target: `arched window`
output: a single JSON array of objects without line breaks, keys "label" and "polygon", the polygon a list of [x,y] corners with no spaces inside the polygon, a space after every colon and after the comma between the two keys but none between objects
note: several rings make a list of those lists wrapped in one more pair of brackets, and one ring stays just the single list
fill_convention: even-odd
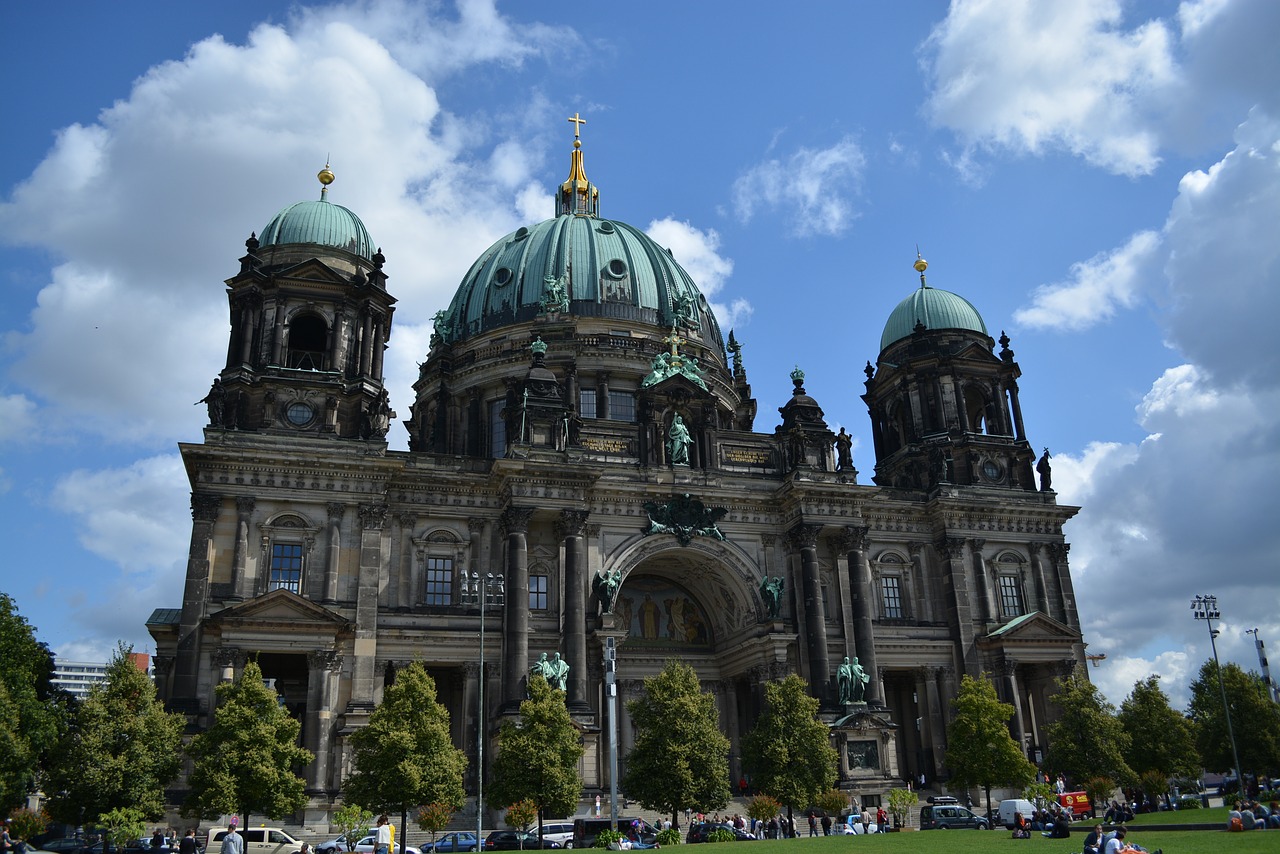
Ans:
[{"label": "arched window", "polygon": [[988,433],[987,414],[987,399],[980,389],[970,385],[965,388],[964,395],[964,402],[969,431],[975,433]]},{"label": "arched window", "polygon": [[327,346],[328,330],[326,322],[319,316],[312,314],[303,314],[292,319],[289,325],[288,348],[286,365],[290,368],[319,371],[327,369]]}]

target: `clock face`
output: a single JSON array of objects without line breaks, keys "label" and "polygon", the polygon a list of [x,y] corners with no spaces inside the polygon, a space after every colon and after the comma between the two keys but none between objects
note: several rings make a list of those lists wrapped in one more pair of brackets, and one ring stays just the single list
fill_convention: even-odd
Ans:
[{"label": "clock face", "polygon": [[309,404],[301,402],[296,402],[289,405],[286,411],[286,417],[290,423],[296,426],[301,426],[310,422],[314,416],[314,410]]},{"label": "clock face", "polygon": [[991,480],[997,480],[1000,476],[1002,472],[1001,467],[995,461],[988,459],[983,464],[982,469],[985,476]]}]

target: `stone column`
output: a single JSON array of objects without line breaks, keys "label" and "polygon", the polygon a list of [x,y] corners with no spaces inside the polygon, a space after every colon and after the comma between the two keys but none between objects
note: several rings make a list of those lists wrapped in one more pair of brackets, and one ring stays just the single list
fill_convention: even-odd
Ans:
[{"label": "stone column", "polygon": [[213,532],[222,501],[221,496],[209,493],[193,492],[191,498],[193,525],[191,534],[177,649],[174,682],[174,697],[181,698],[195,698],[199,677],[200,627],[208,598],[209,580],[213,555]]},{"label": "stone column", "polygon": [[332,650],[318,650],[308,654],[308,693],[306,723],[307,736],[306,747],[313,752],[315,758],[308,770],[307,787],[313,790],[327,790],[331,784],[331,758],[336,712],[336,692],[337,673],[341,670],[342,657]]},{"label": "stone column", "polygon": [[1032,575],[1036,600],[1035,609],[1046,615],[1050,614],[1049,607],[1045,565],[1046,561],[1045,550],[1046,543],[1040,542],[1032,542],[1030,546],[1032,554]]},{"label": "stone column", "polygon": [[1014,381],[1009,381],[1006,386],[1008,393],[1008,397],[1011,404],[1014,422],[1015,434],[1016,439],[1020,441],[1026,440],[1023,418],[1018,395],[1018,384]]},{"label": "stone column", "polygon": [[923,668],[925,676],[925,696],[927,707],[929,743],[932,753],[932,767],[928,775],[935,780],[942,770],[945,757],[946,743],[944,704],[939,694],[938,685],[940,669],[936,667]]},{"label": "stone column", "polygon": [[503,638],[503,676],[502,693],[504,709],[516,709],[524,697],[524,686],[528,671],[529,583],[528,578],[527,528],[534,509],[509,505],[502,515],[502,523],[507,536],[507,556],[505,598],[505,622]]},{"label": "stone column", "polygon": [[463,721],[461,740],[462,749],[468,760],[464,778],[464,785],[468,791],[474,791],[476,781],[478,740],[484,730],[484,721],[487,717],[479,707],[479,683],[480,667],[478,662],[466,662],[462,664],[464,680],[462,708],[450,716],[455,720]]},{"label": "stone column", "polygon": [[912,601],[915,613],[925,621],[932,622],[936,620],[937,609],[933,598],[927,591],[923,549],[925,544],[918,542],[909,542],[908,547],[912,568],[912,577],[919,582],[915,587],[915,594]]},{"label": "stone column", "polygon": [[341,525],[345,510],[345,505],[337,502],[332,502],[327,505],[328,523],[326,561],[324,580],[324,604],[336,604],[338,595],[338,583],[341,547]]},{"label": "stone column", "polygon": [[739,705],[737,699],[737,688],[733,679],[722,679],[719,683],[719,694],[724,712],[725,727],[724,732],[730,743],[730,775],[731,785],[736,789],[736,783],[743,776],[743,770],[741,758],[741,743],[739,723]]},{"label": "stone column", "polygon": [[371,373],[372,378],[376,381],[381,381],[383,376],[383,364],[385,347],[387,322],[385,318],[379,317],[375,325],[375,329]]},{"label": "stone column", "polygon": [[[854,638],[855,654],[864,670],[871,675],[877,673],[878,668],[873,629],[873,592],[870,567],[867,555],[869,547],[868,526],[851,526],[846,529],[849,547],[848,562],[850,570],[853,607]],[[883,685],[876,678],[866,685],[864,699],[870,705],[884,705]]]},{"label": "stone column", "polygon": [[824,706],[830,703],[830,673],[828,647],[825,630],[825,610],[821,589],[821,582],[817,551],[817,539],[822,529],[821,525],[798,524],[788,534],[792,544],[800,553],[806,635],[810,672],[810,683],[813,694]]},{"label": "stone column", "polygon": [[1014,716],[1011,722],[1012,734],[1019,747],[1025,754],[1026,744],[1025,736],[1026,732],[1023,708],[1017,676],[1017,662],[1007,657],[1002,657],[997,665],[997,671],[1006,695],[1003,699],[1014,706]]},{"label": "stone column", "polygon": [[587,581],[585,544],[583,533],[589,510],[564,510],[558,525],[558,533],[563,539],[565,552],[563,633],[564,637],[564,658],[570,665],[567,702],[571,710],[587,712],[586,691],[587,648],[586,643],[586,595]]},{"label": "stone column", "polygon": [[152,659],[152,669],[157,687],[157,697],[162,701],[168,701],[173,698],[172,687],[172,673],[174,660],[171,656],[155,655]]},{"label": "stone column", "polygon": [[1069,543],[1047,543],[1046,550],[1052,562],[1061,599],[1062,612],[1061,617],[1064,623],[1079,632],[1080,625],[1073,584],[1068,565]]},{"label": "stone column", "polygon": [[975,679],[980,675],[981,669],[977,654],[972,616],[971,598],[964,558],[965,539],[956,537],[947,537],[934,544],[944,563],[942,574],[948,621],[958,645],[959,654],[964,658],[966,672]]},{"label": "stone column", "polygon": [[983,620],[987,623],[996,621],[991,590],[982,553],[986,540],[979,538],[972,538],[967,541],[970,547],[979,610]]},{"label": "stone column", "polygon": [[248,540],[251,517],[255,504],[255,498],[251,496],[238,496],[236,500],[237,514],[237,531],[234,545],[232,583],[232,600],[244,600],[248,588],[247,576],[248,553],[249,549]]},{"label": "stone column", "polygon": [[355,631],[351,702],[354,707],[372,708],[375,703],[375,664],[377,647],[378,593],[379,581],[382,576],[384,555],[382,546],[383,528],[390,509],[384,504],[359,506],[359,513],[361,526],[357,597],[355,613]]},{"label": "stone column", "polygon": [[405,609],[411,608],[418,602],[418,594],[413,585],[413,565],[414,547],[412,536],[417,517],[412,513],[403,512],[396,515],[399,528],[396,556],[397,574],[398,582],[396,586],[397,594],[395,604],[398,608]]}]

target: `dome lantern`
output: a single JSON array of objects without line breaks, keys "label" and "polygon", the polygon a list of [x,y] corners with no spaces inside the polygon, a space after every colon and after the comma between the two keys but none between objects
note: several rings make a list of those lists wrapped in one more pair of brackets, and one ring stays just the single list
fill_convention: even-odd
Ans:
[{"label": "dome lantern", "polygon": [[568,118],[569,122],[575,125],[575,136],[569,176],[561,185],[558,193],[556,215],[568,215],[591,217],[595,218],[599,216],[599,199],[598,188],[591,184],[585,174],[580,136],[580,125],[587,123],[575,111],[575,116]]}]

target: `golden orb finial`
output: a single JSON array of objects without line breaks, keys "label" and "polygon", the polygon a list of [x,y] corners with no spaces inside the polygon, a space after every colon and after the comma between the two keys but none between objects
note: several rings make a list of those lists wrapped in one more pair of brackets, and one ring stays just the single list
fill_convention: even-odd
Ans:
[{"label": "golden orb finial", "polygon": [[927,287],[924,275],[929,263],[921,256],[918,246],[917,249],[917,259],[913,266],[913,268],[920,274],[921,288]]},{"label": "golden orb finial", "polygon": [[327,187],[330,184],[334,181],[336,176],[331,170],[327,162],[325,166],[317,175],[317,177],[321,184]]}]

